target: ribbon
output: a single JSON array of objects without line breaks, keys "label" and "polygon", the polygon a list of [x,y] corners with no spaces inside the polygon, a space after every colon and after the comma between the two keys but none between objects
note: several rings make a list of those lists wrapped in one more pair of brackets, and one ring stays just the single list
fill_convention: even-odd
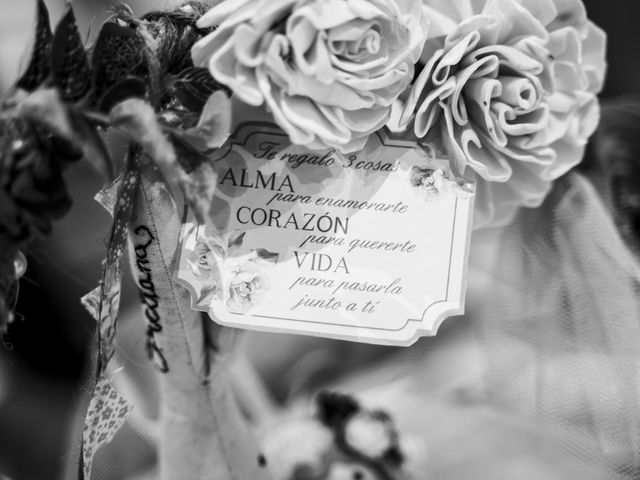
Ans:
[{"label": "ribbon", "polygon": [[131,407],[112,387],[107,376],[106,368],[115,351],[116,324],[120,303],[121,277],[120,261],[126,248],[127,233],[138,187],[138,174],[136,168],[136,161],[140,153],[136,147],[131,147],[128,154],[126,170],[122,178],[109,186],[97,195],[96,199],[114,218],[108,244],[107,256],[103,263],[100,283],[98,287],[83,297],[81,301],[97,323],[97,352],[92,379],[89,386],[91,392],[89,405],[83,428],[78,476],[81,480],[90,478],[92,462],[95,453],[102,445],[111,440],[117,431],[124,423]]},{"label": "ribbon", "polygon": [[259,464],[259,454],[255,440],[240,414],[227,373],[229,362],[237,346],[239,334],[238,330],[220,327],[199,312],[192,310],[190,293],[175,281],[182,224],[182,209],[175,203],[156,166],[146,163],[142,168],[140,188],[130,225],[129,257],[142,300],[143,315],[147,323],[148,349],[160,373],[161,406],[159,451],[160,475],[162,480],[173,480],[177,478],[200,479],[238,480],[266,478],[265,468]]}]

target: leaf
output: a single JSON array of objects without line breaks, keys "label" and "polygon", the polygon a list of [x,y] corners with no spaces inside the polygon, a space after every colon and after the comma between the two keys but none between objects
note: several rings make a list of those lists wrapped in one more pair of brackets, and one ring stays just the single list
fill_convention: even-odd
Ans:
[{"label": "leaf", "polygon": [[28,67],[17,82],[18,87],[30,92],[41,86],[51,73],[50,60],[50,54],[53,35],[50,24],[49,13],[47,8],[43,0],[37,0],[37,8],[36,33],[30,61]]},{"label": "leaf", "polygon": [[146,97],[147,89],[145,82],[141,79],[136,77],[130,77],[110,87],[99,100],[98,109],[103,112],[108,112],[116,105],[129,98],[138,98],[143,99]]},{"label": "leaf", "polygon": [[62,101],[56,89],[38,89],[25,98],[18,106],[18,115],[34,123],[44,126],[53,133],[73,143],[78,143],[78,137],[72,123],[68,108]]},{"label": "leaf", "polygon": [[192,145],[188,139],[184,137],[184,131],[175,128],[165,127],[165,131],[169,133],[177,155],[178,161],[182,167],[187,173],[191,173],[204,163],[210,161],[206,153],[199,150]]},{"label": "leaf", "polygon": [[219,286],[215,285],[204,286],[199,297],[196,303],[197,306],[206,306],[208,307],[214,298],[218,291],[218,287]]},{"label": "leaf", "polygon": [[257,255],[257,258],[253,260],[255,262],[275,264],[277,263],[280,254],[271,252],[265,249],[257,249],[252,251]]},{"label": "leaf", "polygon": [[234,231],[229,233],[228,238],[228,246],[229,248],[234,247],[239,247],[242,245],[246,232],[242,231]]},{"label": "leaf", "polygon": [[60,90],[61,97],[67,101],[77,101],[87,94],[91,86],[91,71],[88,60],[77,25],[73,9],[69,6],[66,13],[56,28],[51,49],[51,65],[54,83]]},{"label": "leaf", "polygon": [[[115,22],[108,22],[103,24],[93,50],[91,62],[93,77],[94,98],[98,101],[108,97],[106,92],[129,77],[135,77],[141,79],[146,77],[148,70],[144,61],[144,43],[133,27],[121,25]],[[106,112],[118,102],[112,102],[109,108],[100,109]]]},{"label": "leaf", "polygon": [[208,99],[198,123],[195,127],[188,129],[184,132],[183,138],[189,142],[196,149],[203,152],[218,148],[223,145],[230,135],[231,127],[231,103],[228,97],[222,91],[216,92]]},{"label": "leaf", "polygon": [[228,89],[220,84],[214,79],[206,68],[198,67],[190,67],[179,73],[175,81],[174,88],[174,93],[176,97],[185,108],[198,113],[202,112],[210,96],[215,92],[221,90],[228,92]]}]

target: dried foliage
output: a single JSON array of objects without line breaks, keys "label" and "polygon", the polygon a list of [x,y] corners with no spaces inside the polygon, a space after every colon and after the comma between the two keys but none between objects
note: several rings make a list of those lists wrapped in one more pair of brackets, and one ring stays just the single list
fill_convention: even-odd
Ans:
[{"label": "dried foliage", "polygon": [[[0,106],[0,248],[5,253],[0,260],[0,332],[5,329],[13,307],[17,281],[13,263],[19,252],[26,249],[31,241],[51,231],[53,221],[68,212],[71,202],[63,176],[66,166],[83,159],[93,165],[109,182],[120,174],[104,140],[105,131],[112,128],[124,133],[158,166],[175,193],[181,191],[202,222],[206,217],[215,182],[215,175],[207,162],[210,153],[226,141],[230,126],[229,92],[216,82],[206,70],[192,66],[189,53],[191,46],[203,33],[194,24],[207,7],[199,2],[188,2],[173,11],[152,12],[138,19],[128,7],[120,6],[102,27],[93,45],[87,46],[81,36],[71,4],[53,31],[49,22],[49,13],[43,0],[38,0],[35,40],[32,56],[25,70]],[[135,168],[142,168],[147,162],[138,162]]]}]

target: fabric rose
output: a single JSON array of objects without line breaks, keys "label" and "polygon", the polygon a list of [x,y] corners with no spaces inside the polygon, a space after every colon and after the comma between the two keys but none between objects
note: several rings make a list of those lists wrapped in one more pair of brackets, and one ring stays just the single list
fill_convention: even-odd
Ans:
[{"label": "fabric rose", "polygon": [[240,100],[255,106],[265,104],[278,124],[287,132],[292,142],[316,149],[332,147],[346,153],[363,148],[369,134],[383,127],[388,121],[392,104],[409,85],[414,75],[414,64],[419,58],[426,38],[427,26],[420,0],[268,0],[226,0],[213,8],[198,21],[199,28],[217,27],[214,31],[195,44],[192,50],[194,65],[207,66],[216,80],[229,87]]},{"label": "fabric rose", "polygon": [[225,269],[227,274],[227,298],[226,303],[229,310],[236,313],[245,313],[255,306],[259,305],[264,299],[270,287],[270,284],[268,279],[254,262],[249,261],[240,263],[233,263]]},{"label": "fabric rose", "polygon": [[404,128],[413,121],[413,130],[418,137],[433,141],[449,156],[456,172],[477,179],[476,227],[508,222],[519,206],[538,207],[550,189],[551,183],[581,161],[588,138],[594,131],[599,120],[599,106],[596,95],[602,87],[605,70],[605,34],[587,19],[581,0],[424,0],[425,11],[431,22],[430,33],[422,58],[424,65],[401,109],[399,127]]},{"label": "fabric rose", "polygon": [[386,417],[377,416],[367,412],[360,412],[349,419],[344,428],[344,435],[346,444],[352,449],[369,458],[374,459],[383,458],[386,453],[392,448],[397,440],[397,435],[390,420]]}]

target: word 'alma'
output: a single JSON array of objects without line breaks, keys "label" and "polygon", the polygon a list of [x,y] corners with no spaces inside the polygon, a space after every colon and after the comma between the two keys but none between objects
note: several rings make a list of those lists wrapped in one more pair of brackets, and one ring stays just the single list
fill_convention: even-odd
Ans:
[{"label": "word 'alma'", "polygon": [[277,173],[265,174],[259,170],[249,170],[242,168],[240,173],[234,173],[234,168],[228,168],[219,183],[221,186],[229,183],[235,187],[262,189],[281,192],[283,189],[287,190],[291,193],[295,193],[290,177],[286,174],[282,179],[278,179]]}]

